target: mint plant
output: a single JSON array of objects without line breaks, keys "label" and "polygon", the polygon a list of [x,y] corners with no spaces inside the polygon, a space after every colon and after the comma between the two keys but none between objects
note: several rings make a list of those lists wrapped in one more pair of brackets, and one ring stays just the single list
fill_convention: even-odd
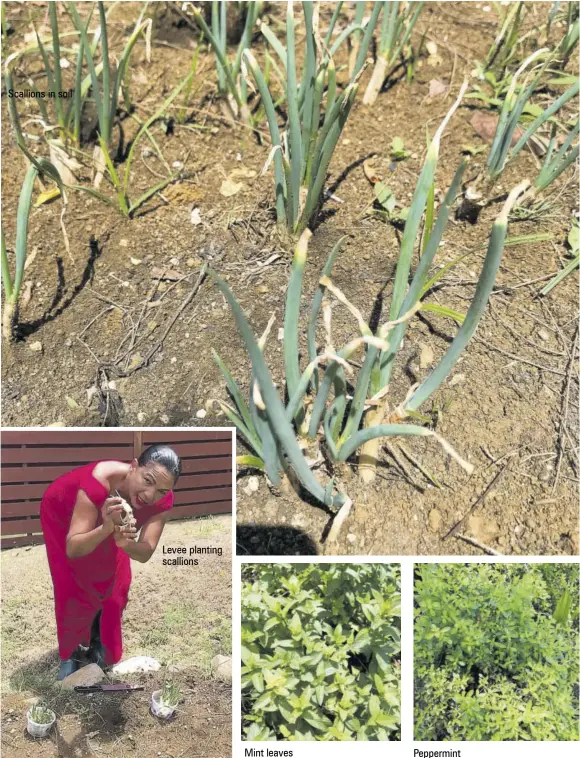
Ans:
[{"label": "mint plant", "polygon": [[242,703],[243,737],[247,740],[349,740],[400,740],[400,569],[398,565],[376,564],[318,564],[249,564],[242,568]]},{"label": "mint plant", "polygon": [[[431,564],[418,567],[415,588],[415,739],[444,741],[457,740],[579,740],[578,677],[578,565],[566,564],[551,565],[481,564]],[[569,606],[564,614],[563,605]]]}]

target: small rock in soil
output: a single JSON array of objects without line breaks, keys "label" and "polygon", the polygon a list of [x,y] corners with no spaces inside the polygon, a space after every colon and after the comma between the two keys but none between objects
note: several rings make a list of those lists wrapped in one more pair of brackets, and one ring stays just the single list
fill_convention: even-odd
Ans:
[{"label": "small rock in soil", "polygon": [[433,533],[438,533],[441,527],[442,521],[442,516],[440,512],[434,507],[430,512],[428,517],[429,521],[429,527]]},{"label": "small rock in soil", "polygon": [[65,689],[72,689],[77,686],[88,686],[100,683],[105,679],[105,675],[102,669],[95,663],[91,663],[66,677],[66,678],[58,683]]},{"label": "small rock in soil", "polygon": [[29,349],[34,352],[41,352],[43,351],[43,347],[41,342],[40,341],[36,341],[34,342],[29,344]]},{"label": "small rock in soil", "polygon": [[259,487],[259,481],[258,477],[254,476],[249,476],[247,484],[245,488],[248,493],[253,493],[258,491]]},{"label": "small rock in soil", "polygon": [[553,464],[546,464],[543,468],[538,475],[539,481],[544,482],[549,481],[552,476],[553,472]]},{"label": "small rock in soil", "polygon": [[123,675],[141,672],[157,671],[161,668],[161,664],[156,659],[149,656],[135,656],[115,665],[112,669],[113,674]]},{"label": "small rock in soil", "polygon": [[467,525],[470,532],[475,539],[485,543],[493,541],[499,533],[499,527],[497,523],[494,519],[485,519],[481,516],[477,515],[472,515],[469,519]]},{"label": "small rock in soil", "polygon": [[215,677],[224,681],[232,682],[232,661],[231,657],[220,655],[216,655],[212,660],[212,671]]},{"label": "small rock in soil", "polygon": [[423,369],[428,367],[433,362],[434,358],[434,353],[432,349],[429,345],[425,344],[420,344],[421,349],[420,358],[420,367]]}]

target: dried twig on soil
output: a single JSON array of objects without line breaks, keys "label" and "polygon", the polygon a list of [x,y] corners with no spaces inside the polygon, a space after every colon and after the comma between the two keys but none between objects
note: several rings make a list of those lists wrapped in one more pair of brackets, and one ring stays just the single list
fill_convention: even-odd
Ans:
[{"label": "dried twig on soil", "polygon": [[554,481],[552,489],[555,490],[559,480],[562,462],[564,455],[566,444],[567,432],[567,421],[569,406],[569,398],[574,366],[575,366],[575,357],[578,341],[579,328],[577,325],[573,341],[572,349],[567,369],[567,377],[562,402],[559,428],[557,444],[557,463]]},{"label": "dried twig on soil", "polygon": [[473,546],[478,548],[489,555],[499,556],[501,554],[485,544],[480,542],[475,539],[463,534],[455,534],[454,536],[458,539],[462,540]]},{"label": "dried twig on soil", "polygon": [[412,464],[416,466],[418,469],[432,485],[440,489],[442,486],[441,484],[410,452],[401,442],[398,442],[398,447],[409,460]]},{"label": "dried twig on soil", "polygon": [[447,532],[443,538],[444,541],[451,536],[455,536],[456,533],[460,526],[462,526],[478,505],[483,504],[485,500],[493,488],[495,487],[502,477],[508,466],[506,463],[497,473],[482,493],[478,497],[463,517]]},{"label": "dried twig on soil", "polygon": [[86,325],[78,336],[79,341],[83,336],[94,323],[103,315],[114,309],[117,306],[110,305],[101,311]]},{"label": "dried twig on soil", "polygon": [[389,453],[408,482],[422,493],[425,493],[425,488],[416,481],[404,462],[397,453],[393,444],[386,442],[384,446]]},{"label": "dried twig on soil", "polygon": [[185,298],[168,323],[161,337],[155,345],[150,349],[142,360],[136,365],[121,373],[122,377],[127,377],[134,373],[138,370],[148,365],[149,362],[155,353],[162,347],[165,340],[171,329],[179,317],[187,307],[197,293],[206,276],[207,267],[207,263],[204,263],[201,268],[197,282]]},{"label": "dried twig on soil", "polygon": [[562,376],[566,376],[566,373],[557,369],[530,361],[521,357],[504,350],[488,342],[480,336],[476,336],[475,341],[482,344],[489,349],[497,352],[515,361],[526,364],[547,372]]}]

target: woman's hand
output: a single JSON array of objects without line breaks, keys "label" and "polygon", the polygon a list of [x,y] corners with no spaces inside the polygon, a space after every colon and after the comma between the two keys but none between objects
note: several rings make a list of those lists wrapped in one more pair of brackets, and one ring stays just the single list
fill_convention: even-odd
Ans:
[{"label": "woman's hand", "polygon": [[117,546],[122,549],[125,549],[136,542],[138,536],[136,526],[126,525],[124,526],[115,526],[115,530],[113,534],[114,539]]},{"label": "woman's hand", "polygon": [[123,511],[121,504],[121,498],[117,497],[111,497],[106,499],[101,509],[103,531],[109,535],[115,533],[115,527],[120,524],[121,515]]}]

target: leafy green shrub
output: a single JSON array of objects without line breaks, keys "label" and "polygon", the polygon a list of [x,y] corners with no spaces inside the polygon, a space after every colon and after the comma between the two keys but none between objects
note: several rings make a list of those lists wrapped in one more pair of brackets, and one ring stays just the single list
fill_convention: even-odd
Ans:
[{"label": "leafy green shrub", "polygon": [[[578,567],[570,564],[548,565],[430,564],[419,567],[415,588],[415,738],[419,740],[578,740]],[[571,608],[566,620],[558,624],[553,614],[566,589],[570,594]]]},{"label": "leafy green shrub", "polygon": [[400,740],[400,569],[398,565],[372,564],[257,564],[245,566],[242,573],[242,702],[244,738],[248,740]]}]

